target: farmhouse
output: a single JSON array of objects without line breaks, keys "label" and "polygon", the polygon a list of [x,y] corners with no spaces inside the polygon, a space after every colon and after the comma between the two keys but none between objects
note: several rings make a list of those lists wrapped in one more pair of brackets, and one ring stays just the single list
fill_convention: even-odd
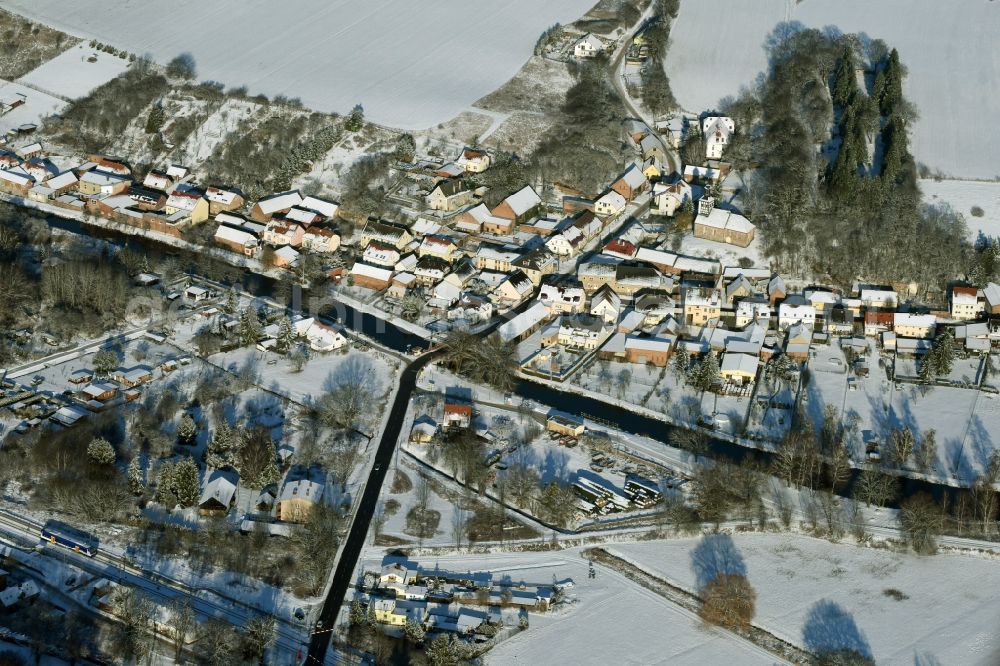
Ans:
[{"label": "farmhouse", "polygon": [[470,148],[465,148],[460,156],[455,163],[464,168],[465,172],[470,173],[481,173],[487,170],[491,164],[491,158],[487,152]]},{"label": "farmhouse", "polygon": [[951,288],[950,297],[950,315],[953,319],[962,320],[972,320],[977,318],[986,310],[986,299],[977,288],[973,287],[956,286]]},{"label": "farmhouse", "polygon": [[631,164],[619,178],[612,184],[611,189],[616,192],[629,201],[633,199],[646,189],[649,183],[642,171],[635,164]]},{"label": "farmhouse", "polygon": [[628,362],[659,367],[666,367],[675,338],[651,337],[645,337],[626,335],[624,346],[625,357]]},{"label": "farmhouse", "polygon": [[931,338],[934,334],[936,323],[936,318],[934,315],[926,314],[921,315],[908,313],[898,313],[893,313],[893,329],[898,337],[907,338]]},{"label": "farmhouse", "polygon": [[587,33],[576,42],[573,47],[574,53],[574,57],[579,58],[591,58],[595,57],[600,53],[604,51],[604,45],[601,40],[591,33]]},{"label": "farmhouse", "polygon": [[625,209],[626,205],[626,197],[613,190],[607,192],[595,201],[594,208],[596,214],[609,217],[617,215]]},{"label": "farmhouse", "polygon": [[84,173],[79,179],[78,186],[80,194],[86,197],[108,196],[125,192],[128,188],[131,182],[128,177],[96,170],[91,170]]},{"label": "farmhouse", "polygon": [[219,226],[213,238],[216,243],[231,250],[248,256],[252,256],[257,252],[259,245],[258,239],[252,234],[223,224]]},{"label": "farmhouse", "polygon": [[656,183],[653,188],[654,211],[658,214],[673,217],[677,211],[692,201],[692,190],[690,185],[682,179],[672,184]]},{"label": "farmhouse", "polygon": [[360,262],[356,262],[352,267],[350,274],[354,285],[380,291],[388,287],[392,278],[393,272],[392,270],[381,268]]},{"label": "farmhouse", "polygon": [[307,472],[303,470],[294,470],[290,472],[279,497],[277,515],[278,519],[287,522],[303,523],[307,521],[313,506],[322,501],[325,490],[325,476],[319,469],[312,469]]}]

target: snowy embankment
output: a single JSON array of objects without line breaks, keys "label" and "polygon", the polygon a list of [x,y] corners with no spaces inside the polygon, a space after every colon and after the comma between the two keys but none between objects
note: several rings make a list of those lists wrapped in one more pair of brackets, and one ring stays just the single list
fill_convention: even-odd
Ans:
[{"label": "snowy embankment", "polygon": [[821,29],[831,26],[843,32],[863,33],[897,48],[909,72],[903,90],[921,116],[913,125],[911,151],[918,161],[955,177],[994,178],[1000,170],[996,157],[1000,152],[1000,133],[982,129],[983,119],[1000,115],[1000,78],[996,74],[994,36],[1000,32],[1000,5],[982,0],[959,0],[944,8],[937,3],[902,0],[812,0],[796,3],[786,0],[759,0],[755,2],[733,2],[726,0],[683,2],[671,33],[671,47],[665,64],[672,87],[681,106],[694,112],[716,108],[722,98],[739,93],[740,86],[752,84],[758,74],[767,70],[766,42],[780,22],[795,22]]},{"label": "snowy embankment", "polygon": [[[247,85],[251,92],[299,98],[310,109],[345,112],[362,102],[370,119],[394,127],[419,130],[446,121],[509,79],[530,55],[540,33],[554,23],[570,23],[592,7],[594,0],[516,0],[487,4],[454,0],[424,3],[401,0],[302,0],[291,5],[257,0],[221,0],[208,4],[192,0],[158,3],[123,0],[3,0],[3,7],[75,35],[101,40],[134,53],[151,54],[157,62],[165,63],[181,53],[190,52],[196,61],[199,80],[218,80],[229,86]],[[294,49],[288,45],[313,45]]]}]

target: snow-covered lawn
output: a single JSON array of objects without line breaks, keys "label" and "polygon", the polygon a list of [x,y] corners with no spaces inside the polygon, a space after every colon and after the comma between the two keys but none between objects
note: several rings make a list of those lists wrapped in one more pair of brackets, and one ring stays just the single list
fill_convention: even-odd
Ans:
[{"label": "snow-covered lawn", "polygon": [[6,0],[4,7],[71,33],[96,38],[138,54],[150,53],[161,64],[189,51],[196,60],[199,80],[218,80],[230,86],[248,85],[250,92],[301,98],[306,107],[344,112],[361,102],[372,121],[409,129],[422,129],[448,119],[511,77],[531,54],[539,34],[554,23],[569,23],[589,9],[594,0],[518,0],[488,4],[449,0],[433,3],[416,3],[405,0],[302,0],[292,5],[263,1],[221,0],[208,5],[191,0],[168,3],[136,3],[129,0],[81,0],[70,5],[60,0]]},{"label": "snow-covered lawn", "polygon": [[[614,545],[609,550],[687,589],[696,591],[719,554],[728,554],[730,566],[744,571],[757,593],[755,623],[790,642],[811,649],[824,646],[856,647],[871,655],[878,664],[994,664],[1000,645],[995,629],[1000,618],[1000,598],[993,592],[1000,573],[1000,562],[968,555],[948,554],[926,557],[834,543],[798,535],[740,534],[673,540]],[[897,589],[903,595],[898,601],[884,591]]]},{"label": "snow-covered lawn", "polygon": [[19,83],[0,80],[0,98],[8,98],[18,94],[24,95],[27,99],[24,104],[0,116],[0,134],[4,134],[10,130],[15,129],[24,124],[40,124],[43,118],[47,116],[60,113],[66,105],[64,101],[52,96],[27,87]]},{"label": "snow-covered lawn", "polygon": [[681,106],[694,112],[717,107],[720,99],[738,93],[741,85],[750,85],[758,74],[767,70],[764,43],[778,24],[786,20],[821,29],[830,25],[844,32],[860,32],[898,48],[909,75],[904,84],[905,95],[917,106],[920,118],[913,126],[912,151],[918,161],[952,176],[993,178],[1000,170],[995,156],[1000,152],[1000,134],[993,132],[959,131],[955,128],[977,128],[981,118],[1000,114],[1000,77],[996,76],[994,36],[1000,31],[1000,15],[995,4],[978,0],[960,0],[944,11],[938,3],[889,0],[873,3],[868,0],[833,0],[732,2],[728,0],[682,2],[679,15],[671,31],[671,46],[665,62],[671,85]]},{"label": "snow-covered lawn", "polygon": [[86,96],[95,88],[125,72],[128,67],[128,60],[91,48],[88,43],[81,43],[40,66],[19,79],[23,82],[68,98],[75,99]]},{"label": "snow-covered lawn", "polygon": [[[945,203],[964,216],[971,237],[974,241],[981,234],[993,238],[1000,236],[1000,182],[925,179],[918,182],[928,203]],[[971,214],[974,207],[982,209],[982,215],[978,216]]]}]

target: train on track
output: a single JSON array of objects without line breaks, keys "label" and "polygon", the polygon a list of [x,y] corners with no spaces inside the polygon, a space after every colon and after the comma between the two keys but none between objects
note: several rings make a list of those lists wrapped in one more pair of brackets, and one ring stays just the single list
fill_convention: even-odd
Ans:
[{"label": "train on track", "polygon": [[41,539],[51,544],[61,546],[93,558],[97,554],[99,542],[97,538],[83,531],[58,521],[50,520],[41,529]]}]

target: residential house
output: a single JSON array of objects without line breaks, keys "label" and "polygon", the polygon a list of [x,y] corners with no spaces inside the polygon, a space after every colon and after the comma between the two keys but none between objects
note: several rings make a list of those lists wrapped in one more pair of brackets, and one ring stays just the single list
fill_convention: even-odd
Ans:
[{"label": "residential house", "polygon": [[611,286],[621,298],[631,298],[642,290],[657,289],[673,290],[673,281],[651,266],[639,265],[629,262],[623,262],[614,267],[614,278]]},{"label": "residential house", "polygon": [[190,219],[190,223],[197,224],[206,221],[209,216],[209,202],[198,193],[193,191],[185,191],[175,190],[168,198],[165,204],[164,211],[168,216],[183,211]]},{"label": "residential house", "polygon": [[488,244],[483,244],[479,248],[475,256],[475,265],[480,270],[487,271],[508,272],[513,270],[514,262],[521,257],[521,253],[515,249]]},{"label": "residential house", "polygon": [[582,287],[552,285],[554,284],[542,284],[539,291],[538,300],[547,305],[553,315],[564,314],[576,314],[584,311],[586,304],[586,295]]},{"label": "residential house", "polygon": [[703,326],[719,319],[721,315],[722,298],[721,293],[718,289],[692,286],[683,289],[682,295],[683,303],[684,323],[689,326]]},{"label": "residential house", "polygon": [[127,194],[137,208],[144,210],[159,210],[164,208],[168,198],[164,192],[146,187],[141,185],[133,185],[128,188]]},{"label": "residential house", "polygon": [[263,234],[263,240],[270,245],[277,247],[288,246],[297,247],[301,246],[305,231],[303,227],[297,224],[283,220],[273,219],[268,222]]},{"label": "residential house", "polygon": [[432,210],[447,211],[455,211],[472,202],[474,197],[474,193],[466,182],[460,179],[444,180],[436,186],[425,199],[426,203]]},{"label": "residential house", "polygon": [[390,284],[393,274],[393,270],[363,263],[359,261],[352,266],[350,275],[354,285],[380,291],[388,288]]},{"label": "residential house", "polygon": [[866,336],[877,336],[892,329],[894,322],[894,312],[881,310],[872,308],[865,311],[864,316],[864,331]]},{"label": "residential house", "polygon": [[453,218],[454,226],[457,230],[467,233],[476,234],[482,231],[484,225],[494,219],[488,208],[485,204],[481,203],[460,213]]},{"label": "residential house", "polygon": [[393,245],[386,245],[379,241],[374,241],[367,244],[362,254],[362,260],[366,263],[389,268],[394,267],[400,262],[401,258],[400,252]]},{"label": "residential house", "polygon": [[257,251],[259,247],[259,243],[258,238],[251,233],[222,224],[217,229],[213,238],[216,243],[233,251],[249,256],[253,256]]},{"label": "residential house", "polygon": [[737,328],[742,328],[753,322],[759,322],[766,326],[770,320],[772,313],[771,305],[768,301],[761,299],[752,298],[739,301],[736,307],[735,314],[735,324]]},{"label": "residential house", "polygon": [[653,211],[658,214],[673,217],[677,211],[693,200],[691,186],[683,180],[679,180],[673,184],[657,183],[653,186]]},{"label": "residential house", "polygon": [[655,157],[650,157],[643,162],[642,169],[643,175],[650,181],[657,181],[663,174],[663,168],[661,162]]},{"label": "residential house", "polygon": [[805,300],[803,296],[796,295],[789,297],[779,305],[778,312],[778,326],[779,330],[784,331],[794,324],[800,322],[810,327],[815,327],[816,319],[816,308]]},{"label": "residential house", "polygon": [[587,350],[595,350],[607,336],[611,330],[601,318],[587,314],[561,316],[558,335],[558,343],[568,348]]},{"label": "residential house", "polygon": [[613,323],[617,322],[621,309],[621,300],[617,293],[608,285],[604,285],[595,292],[591,300],[590,314],[601,318],[608,323]]},{"label": "residential house", "polygon": [[897,307],[899,303],[899,297],[897,291],[887,288],[879,288],[865,287],[860,290],[860,296],[863,306],[867,308],[883,308],[892,309]]},{"label": "residential house", "polygon": [[438,431],[437,425],[428,415],[424,415],[414,420],[409,439],[411,443],[425,444],[430,443],[434,438]]},{"label": "residential house", "polygon": [[706,159],[714,160],[721,159],[725,148],[730,143],[732,135],[735,130],[735,123],[733,118],[710,116],[703,119],[702,124],[702,133],[706,148]]},{"label": "residential house", "polygon": [[896,312],[893,316],[893,328],[898,338],[933,338],[936,325],[936,316],[929,314],[923,314],[901,313]]},{"label": "residential house", "polygon": [[403,227],[370,219],[361,233],[361,247],[366,247],[371,241],[376,241],[382,244],[394,247],[398,250],[401,250],[409,244],[413,239],[412,235]]},{"label": "residential house", "polygon": [[198,506],[200,515],[211,515],[226,514],[231,507],[237,490],[238,474],[231,470],[216,470],[207,476]]},{"label": "residential house", "polygon": [[472,422],[473,412],[472,404],[446,399],[443,409],[443,424],[446,429],[455,428],[465,429],[470,427]]},{"label": "residential house", "polygon": [[150,170],[146,175],[142,182],[142,186],[149,189],[158,190],[165,193],[173,187],[174,183],[173,179],[165,173],[154,170]]},{"label": "residential house", "polygon": [[426,286],[431,286],[436,284],[442,280],[450,271],[450,264],[446,261],[435,256],[424,256],[419,259],[413,270],[415,276],[418,284]]},{"label": "residential house", "polygon": [[536,301],[526,310],[498,327],[497,334],[502,342],[520,342],[540,329],[543,323],[551,316],[549,308],[545,304]]},{"label": "residential house", "polygon": [[[495,233],[508,233],[515,226],[537,215],[541,208],[541,199],[530,186],[526,186],[505,199],[491,211],[491,216],[508,221],[510,228],[507,232],[492,232]],[[484,224],[484,231],[487,231],[488,224]]]},{"label": "residential house", "polygon": [[631,164],[619,178],[612,184],[611,189],[619,194],[629,202],[644,191],[650,184],[639,168],[635,164]]},{"label": "residential house", "polygon": [[977,288],[973,287],[959,286],[955,286],[951,288],[950,297],[950,316],[954,319],[962,321],[978,319],[977,318],[986,311],[986,300]]},{"label": "residential house", "polygon": [[667,159],[663,144],[654,134],[648,134],[639,141],[639,146],[643,160],[655,159],[661,163]]},{"label": "residential house", "polygon": [[427,601],[411,600],[413,601],[382,598],[372,598],[371,605],[376,621],[382,624],[401,627],[411,622],[421,625],[427,620]]},{"label": "residential house", "polygon": [[295,207],[300,209],[312,211],[317,213],[325,219],[329,220],[336,216],[340,207],[338,203],[313,196],[307,196]]},{"label": "residential house", "polygon": [[314,506],[323,501],[325,489],[325,476],[320,469],[315,468],[308,470],[294,470],[290,472],[279,496],[277,514],[278,519],[285,522],[303,523],[307,521]]},{"label": "residential house", "polygon": [[269,222],[275,215],[288,212],[293,207],[298,205],[303,201],[300,193],[296,190],[286,192],[274,194],[261,199],[251,208],[250,215],[251,219],[258,222],[265,223]]},{"label": "residential house", "polygon": [[841,303],[832,307],[827,315],[826,324],[826,332],[831,335],[848,336],[853,335],[854,331],[854,322],[855,318],[853,312]]},{"label": "residential house", "polygon": [[341,239],[339,235],[331,229],[323,226],[312,226],[304,231],[301,240],[301,247],[311,252],[322,253],[330,253],[335,252],[340,248]]},{"label": "residential house", "polygon": [[987,314],[992,315],[1000,314],[1000,285],[990,281],[983,290],[983,298],[985,302],[985,310]]},{"label": "residential house", "polygon": [[741,386],[745,386],[754,382],[759,364],[759,358],[754,354],[727,352],[722,355],[722,360],[720,364],[720,376],[729,383]]},{"label": "residential house", "polygon": [[539,286],[544,276],[556,273],[558,266],[558,258],[543,249],[539,249],[519,256],[512,263],[512,268],[523,272],[535,286]]},{"label": "residential house", "polygon": [[587,33],[576,42],[573,47],[574,57],[579,59],[586,58],[593,58],[604,51],[604,44],[600,39],[591,33]]},{"label": "residential house", "polygon": [[45,183],[46,186],[53,190],[53,197],[59,196],[77,188],[78,178],[76,174],[72,171],[66,171],[48,179]]},{"label": "residential house", "polygon": [[704,197],[698,201],[698,214],[694,222],[694,237],[721,242],[742,247],[746,247],[753,241],[755,233],[755,226],[746,217],[730,211],[715,208],[713,197]]},{"label": "residential house", "polygon": [[594,208],[594,212],[598,215],[606,217],[613,217],[624,211],[627,203],[625,197],[614,190],[610,190],[595,201]]},{"label": "residential house", "polygon": [[783,280],[779,275],[775,275],[768,283],[767,287],[768,299],[771,304],[774,305],[785,298],[787,294],[785,285]]},{"label": "residential house", "polygon": [[679,149],[685,141],[688,128],[687,118],[683,116],[672,116],[664,125],[660,126],[663,135],[668,145],[675,149]]},{"label": "residential house", "polygon": [[237,210],[243,207],[245,203],[245,199],[241,193],[235,190],[222,188],[213,186],[206,189],[205,193],[205,197],[209,204],[209,214],[213,216],[217,215],[222,212],[227,212]]},{"label": "residential house", "polygon": [[417,250],[417,255],[421,258],[429,256],[439,258],[451,264],[456,259],[457,246],[450,237],[442,235],[426,235]]},{"label": "residential house", "polygon": [[410,290],[414,288],[416,284],[416,276],[411,273],[402,272],[400,273],[395,273],[392,278],[391,283],[387,290],[387,296],[400,300],[406,297]]},{"label": "residential house", "polygon": [[488,152],[467,147],[463,151],[461,156],[457,159],[455,163],[464,168],[465,172],[478,174],[487,170],[491,164],[491,159]]},{"label": "residential house", "polygon": [[637,245],[630,241],[620,238],[615,238],[604,246],[601,253],[605,255],[627,260],[634,259],[639,249]]},{"label": "residential house", "polygon": [[716,168],[689,164],[684,166],[683,176],[683,180],[689,183],[699,181],[709,183],[720,182],[723,176],[723,170]]},{"label": "residential house", "polygon": [[86,197],[109,196],[126,192],[131,182],[128,177],[97,170],[89,170],[82,174],[78,182],[78,189],[81,195]]},{"label": "residential house", "polygon": [[305,334],[310,347],[313,351],[328,352],[340,349],[347,345],[348,341],[341,328],[324,324],[320,322],[314,322],[309,328]]},{"label": "residential house", "polygon": [[145,366],[137,366],[127,370],[123,368],[117,368],[109,374],[109,378],[125,388],[132,388],[152,381],[153,377],[152,369]]},{"label": "residential house", "polygon": [[27,175],[8,170],[0,170],[0,191],[19,196],[26,197],[34,184],[33,179]]},{"label": "residential house", "polygon": [[495,299],[501,306],[514,307],[530,297],[534,290],[534,286],[530,280],[522,271],[515,271],[504,280],[497,288],[494,293]]}]

